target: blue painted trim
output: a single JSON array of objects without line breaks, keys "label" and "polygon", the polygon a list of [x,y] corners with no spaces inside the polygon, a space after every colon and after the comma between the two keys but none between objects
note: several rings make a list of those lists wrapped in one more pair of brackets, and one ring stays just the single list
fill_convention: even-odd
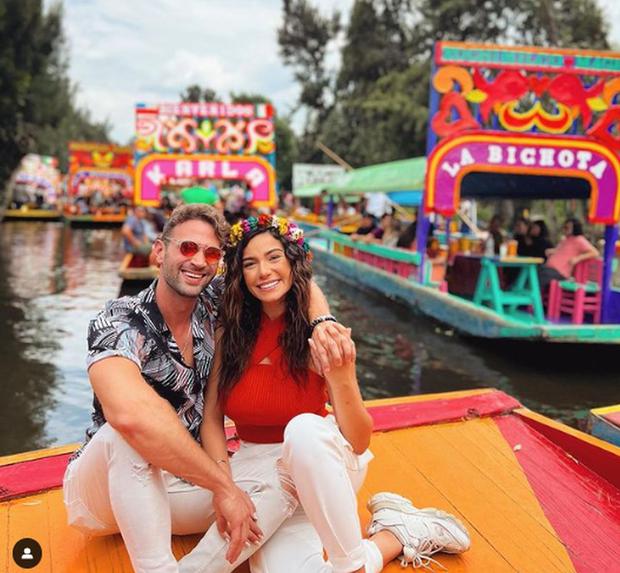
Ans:
[{"label": "blue painted trim", "polygon": [[615,297],[611,297],[611,283],[613,271],[612,266],[615,255],[615,248],[618,237],[618,227],[615,225],[608,225],[605,229],[605,243],[603,257],[603,266],[601,312],[601,321],[604,323],[609,323],[613,321],[612,317],[616,310],[614,307]]},{"label": "blue painted trim", "polygon": [[412,206],[414,207],[422,205],[423,191],[421,190],[418,191],[395,191],[387,193],[388,197],[394,202],[400,205],[405,206]]},{"label": "blue painted trim", "polygon": [[591,434],[596,437],[620,447],[620,429],[614,425],[599,417],[590,413]]}]

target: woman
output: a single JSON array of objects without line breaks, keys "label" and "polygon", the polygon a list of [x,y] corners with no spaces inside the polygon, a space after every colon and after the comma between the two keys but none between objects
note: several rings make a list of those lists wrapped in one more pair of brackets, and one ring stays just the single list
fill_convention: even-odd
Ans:
[{"label": "woman", "polygon": [[552,280],[564,280],[570,277],[576,264],[586,259],[597,257],[599,254],[597,250],[583,235],[583,227],[581,222],[575,218],[568,218],[563,225],[564,237],[555,249],[547,249],[546,253],[548,257],[546,263],[539,268],[539,281],[542,290],[546,290]]},{"label": "woman", "polygon": [[[308,325],[307,314],[311,276],[310,253],[302,231],[284,219],[265,215],[242,221],[231,229],[231,241],[226,253],[226,286],[222,309],[222,326],[205,403],[204,433],[206,450],[233,478],[244,465],[277,475],[287,502],[277,530],[258,519],[267,541],[250,560],[253,573],[324,572],[379,572],[387,562],[402,554],[402,563],[428,564],[436,551],[461,552],[470,547],[466,529],[452,516],[432,509],[418,510],[406,498],[386,493],[375,495],[368,504],[374,515],[369,529],[371,540],[362,540],[355,493],[361,486],[372,454],[367,450],[373,426],[357,385],[354,361],[331,368],[324,378],[316,371],[308,338],[314,324],[324,320],[335,320],[330,316],[320,317]],[[234,420],[242,446],[229,462],[223,426],[224,413]],[[328,396],[335,414],[328,414],[324,406]],[[329,562],[323,560],[323,547],[328,554]]]},{"label": "woman", "polygon": [[547,260],[547,252],[553,248],[553,245],[549,238],[549,232],[546,224],[544,220],[536,220],[531,223],[527,238],[527,250],[524,256],[528,256],[540,258]]},{"label": "woman", "polygon": [[502,222],[501,216],[495,213],[492,217],[489,223],[488,230],[488,236],[485,242],[485,254],[489,256],[500,254],[500,247],[504,240],[503,232],[501,228]]}]

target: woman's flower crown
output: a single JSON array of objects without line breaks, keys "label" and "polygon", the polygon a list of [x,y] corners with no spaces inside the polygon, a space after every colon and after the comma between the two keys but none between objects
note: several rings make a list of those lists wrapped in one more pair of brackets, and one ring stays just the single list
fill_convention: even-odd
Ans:
[{"label": "woman's flower crown", "polygon": [[276,230],[279,235],[287,241],[298,245],[303,248],[307,258],[311,260],[312,256],[310,251],[310,247],[304,237],[304,231],[295,224],[285,218],[274,215],[261,214],[257,217],[252,216],[241,220],[231,226],[229,236],[229,245],[234,248],[242,241],[245,236],[257,230],[263,230],[272,229]]}]

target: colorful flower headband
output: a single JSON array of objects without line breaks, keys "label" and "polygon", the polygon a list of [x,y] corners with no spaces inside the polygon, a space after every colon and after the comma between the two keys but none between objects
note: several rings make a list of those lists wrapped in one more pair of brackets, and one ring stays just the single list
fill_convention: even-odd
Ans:
[{"label": "colorful flower headband", "polygon": [[258,218],[253,216],[242,220],[231,226],[229,237],[229,245],[235,247],[240,243],[245,236],[257,230],[275,229],[279,235],[287,241],[298,245],[302,247],[308,259],[312,258],[309,245],[304,238],[304,231],[294,223],[284,218],[274,215],[261,214]]}]

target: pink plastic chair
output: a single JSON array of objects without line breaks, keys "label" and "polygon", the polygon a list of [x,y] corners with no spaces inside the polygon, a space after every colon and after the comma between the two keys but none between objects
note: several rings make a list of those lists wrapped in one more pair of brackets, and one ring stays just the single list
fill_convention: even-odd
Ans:
[{"label": "pink plastic chair", "polygon": [[592,258],[578,263],[573,271],[573,277],[563,281],[552,280],[549,287],[548,320],[558,321],[562,313],[570,315],[572,324],[583,324],[584,314],[591,314],[593,323],[598,324],[601,318],[601,287],[603,267],[603,261],[599,258]]}]

